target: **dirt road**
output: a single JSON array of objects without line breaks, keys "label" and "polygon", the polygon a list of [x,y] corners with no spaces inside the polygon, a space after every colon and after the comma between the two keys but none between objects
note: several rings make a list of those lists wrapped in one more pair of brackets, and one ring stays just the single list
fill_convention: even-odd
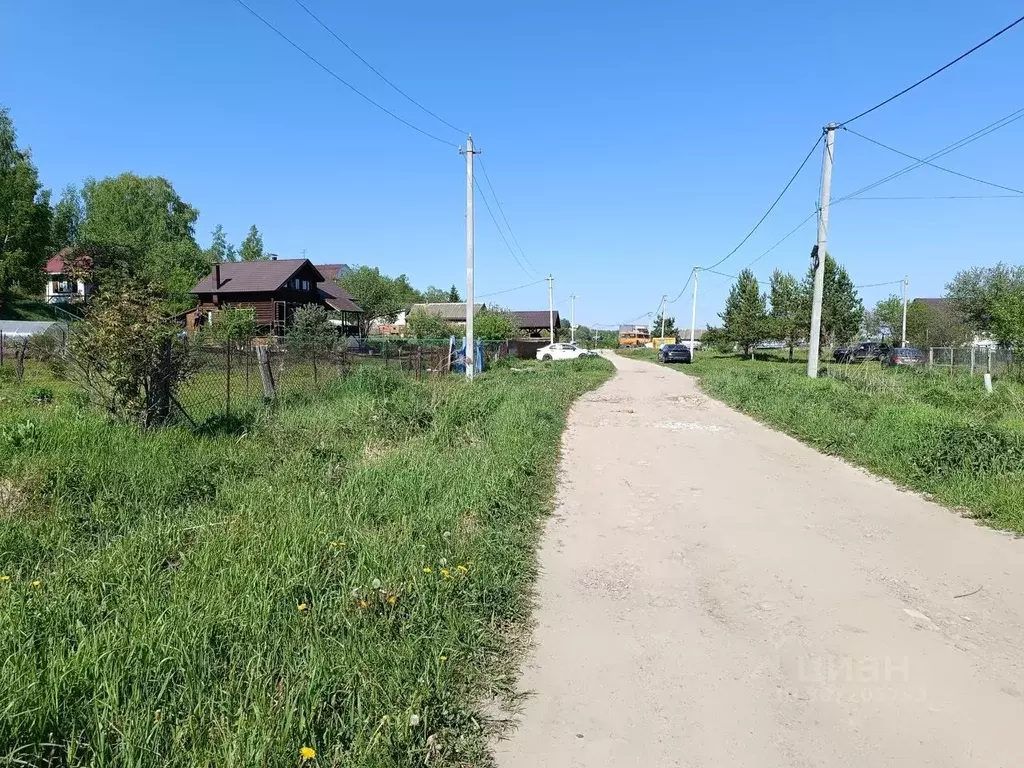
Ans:
[{"label": "dirt road", "polygon": [[620,373],[576,405],[565,436],[556,512],[542,543],[535,647],[524,669],[522,688],[534,694],[526,701],[519,730],[495,748],[501,768],[801,766],[1024,766],[1024,542],[984,528],[772,431],[700,394],[694,379],[674,371],[613,356]]}]

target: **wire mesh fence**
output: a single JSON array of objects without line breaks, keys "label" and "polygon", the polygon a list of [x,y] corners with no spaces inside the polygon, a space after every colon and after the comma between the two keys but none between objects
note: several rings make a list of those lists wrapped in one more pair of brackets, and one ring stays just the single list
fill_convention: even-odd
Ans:
[{"label": "wire mesh fence", "polygon": [[1021,377],[1024,373],[1024,356],[1010,347],[982,346],[968,347],[932,347],[925,350],[926,359],[925,364],[927,370],[937,373],[947,372],[951,375],[981,375],[989,373],[996,377],[1003,376]]}]

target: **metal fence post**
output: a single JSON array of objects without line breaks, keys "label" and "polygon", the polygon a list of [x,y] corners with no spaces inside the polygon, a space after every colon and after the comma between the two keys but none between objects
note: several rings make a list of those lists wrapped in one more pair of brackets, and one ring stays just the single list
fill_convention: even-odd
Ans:
[{"label": "metal fence post", "polygon": [[950,375],[952,376],[954,372],[954,350],[951,346],[949,349],[950,369]]},{"label": "metal fence post", "polygon": [[928,366],[929,370],[932,370],[934,363],[934,347],[929,347],[929,353]]},{"label": "metal fence post", "polygon": [[230,414],[231,396],[231,342],[227,340],[226,345],[226,406],[225,413],[228,417]]},{"label": "metal fence post", "polygon": [[987,373],[992,374],[992,348],[990,345],[987,350]]},{"label": "metal fence post", "polygon": [[970,352],[970,375],[973,376],[975,372],[975,346],[972,344]]}]

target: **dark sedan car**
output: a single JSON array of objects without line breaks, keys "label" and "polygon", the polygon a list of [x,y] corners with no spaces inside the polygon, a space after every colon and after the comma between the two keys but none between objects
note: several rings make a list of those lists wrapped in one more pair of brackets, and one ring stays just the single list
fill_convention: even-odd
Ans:
[{"label": "dark sedan car", "polygon": [[890,352],[890,347],[886,344],[882,344],[874,342],[865,342],[850,348],[846,348],[836,349],[834,357],[836,362],[845,363],[858,363],[876,360],[882,360]]},{"label": "dark sedan car", "polygon": [[659,350],[658,356],[660,361],[664,363],[691,363],[691,353],[688,345],[676,344],[669,345],[662,345]]},{"label": "dark sedan car", "polygon": [[920,349],[909,347],[899,347],[890,349],[887,355],[882,358],[881,362],[883,367],[898,366],[918,366],[924,364],[924,356]]}]

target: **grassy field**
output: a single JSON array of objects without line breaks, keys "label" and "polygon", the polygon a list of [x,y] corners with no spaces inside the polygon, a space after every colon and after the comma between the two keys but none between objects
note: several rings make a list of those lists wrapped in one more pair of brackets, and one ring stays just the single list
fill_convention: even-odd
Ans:
[{"label": "grassy field", "polygon": [[[807,379],[803,363],[790,364],[772,356],[754,361],[699,351],[694,364],[675,368],[699,377],[704,392],[796,437],[826,453],[837,455],[908,487],[930,494],[936,501],[961,510],[992,525],[1024,535],[1024,387],[1008,379],[996,380],[994,395],[985,395],[981,378],[908,370],[883,370],[877,364],[825,366],[827,374],[816,380]],[[626,352],[629,357],[656,361],[653,350]]]},{"label": "grassy field", "polygon": [[470,386],[454,377],[416,381],[395,371],[367,367],[327,388],[316,401],[294,398],[282,407],[202,435],[178,427],[149,433],[105,421],[57,385],[52,402],[37,402],[31,393],[41,380],[0,384],[0,762],[30,765],[105,766],[333,766],[486,765],[489,730],[483,706],[510,691],[535,568],[535,544],[555,486],[553,463],[568,407],[577,396],[607,380],[613,369],[601,359],[493,370]]}]

